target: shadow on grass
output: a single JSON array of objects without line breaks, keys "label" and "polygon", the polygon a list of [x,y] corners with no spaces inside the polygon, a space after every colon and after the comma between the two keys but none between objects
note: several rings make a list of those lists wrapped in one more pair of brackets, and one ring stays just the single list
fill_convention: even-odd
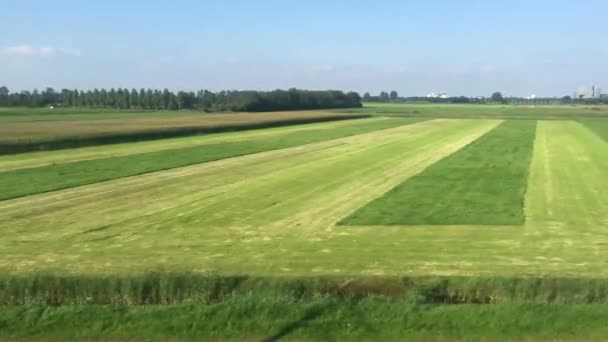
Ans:
[{"label": "shadow on grass", "polygon": [[304,315],[299,319],[284,326],[275,334],[262,340],[261,342],[276,342],[292,333],[297,330],[306,326],[310,322],[322,315],[324,311],[325,311],[329,308],[330,304],[320,304],[313,307],[306,311]]}]

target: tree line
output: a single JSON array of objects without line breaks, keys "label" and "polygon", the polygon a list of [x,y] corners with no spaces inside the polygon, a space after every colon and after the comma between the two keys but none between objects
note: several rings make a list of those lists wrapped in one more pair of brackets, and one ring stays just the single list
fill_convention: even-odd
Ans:
[{"label": "tree line", "polygon": [[393,90],[389,93],[390,92],[383,91],[377,96],[373,96],[368,92],[365,93],[363,97],[363,101],[366,102],[387,102],[396,101],[400,99],[398,93],[398,92]]},{"label": "tree line", "polygon": [[53,88],[48,88],[42,91],[35,90],[31,91],[11,92],[4,85],[0,90],[0,106],[7,107],[76,107],[126,109],[171,110],[191,109],[209,111],[249,111],[253,112],[262,111],[295,110],[362,107],[361,98],[358,93],[331,90],[325,91],[315,91],[295,89],[266,91],[221,91],[216,93],[206,90],[191,92],[180,91],[175,93],[168,90],[148,89],[113,89],[76,90],[64,89],[56,92]]},{"label": "tree line", "polygon": [[503,104],[527,104],[532,105],[555,104],[585,104],[589,105],[602,104],[608,104],[608,98],[604,97],[597,99],[579,98],[579,99],[569,96],[565,96],[560,98],[542,97],[533,98],[511,97],[504,97],[501,92],[494,92],[490,97],[477,97],[455,96],[442,98],[438,97],[415,96],[407,97],[400,97],[396,91],[386,92],[384,91],[376,96],[365,93],[362,99],[365,102],[383,102],[406,103],[441,103],[448,104],[452,103],[457,104],[494,104],[498,103]]}]

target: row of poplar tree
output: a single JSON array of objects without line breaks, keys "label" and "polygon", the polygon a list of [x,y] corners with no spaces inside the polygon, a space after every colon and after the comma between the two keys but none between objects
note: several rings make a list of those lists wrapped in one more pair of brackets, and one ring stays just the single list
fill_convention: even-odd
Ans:
[{"label": "row of poplar tree", "polygon": [[36,90],[32,91],[10,92],[7,87],[0,87],[0,106],[9,107],[42,107],[51,106],[129,109],[168,110],[195,109],[209,111],[262,111],[361,107],[361,97],[355,92],[345,93],[341,91],[315,91],[295,89],[267,91],[221,91],[216,93],[205,90],[194,92],[180,91],[176,93],[167,90],[137,89],[96,89],[88,91],[64,89],[58,92],[51,88],[40,91]]}]

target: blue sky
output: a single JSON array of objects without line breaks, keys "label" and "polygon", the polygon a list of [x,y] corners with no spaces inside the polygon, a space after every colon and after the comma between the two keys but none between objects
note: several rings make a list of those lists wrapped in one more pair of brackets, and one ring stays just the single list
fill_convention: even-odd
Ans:
[{"label": "blue sky", "polygon": [[173,90],[265,89],[284,88],[335,89],[376,92],[395,89],[402,95],[422,95],[432,92],[446,91],[451,95],[488,95],[496,89],[510,95],[560,96],[572,93],[576,88],[596,84],[608,91],[608,0],[571,1],[555,0],[503,1],[447,0],[425,1],[304,0],[162,1],[94,1],[1,1],[0,13],[0,83],[14,90],[51,87],[59,88],[132,87],[169,88]]}]

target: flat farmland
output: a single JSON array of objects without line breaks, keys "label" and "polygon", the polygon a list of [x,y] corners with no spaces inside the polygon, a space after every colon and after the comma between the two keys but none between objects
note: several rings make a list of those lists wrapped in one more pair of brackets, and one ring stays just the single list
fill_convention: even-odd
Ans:
[{"label": "flat farmland", "polygon": [[[438,333],[447,339],[473,339],[490,336],[494,339],[601,337],[606,335],[608,292],[608,154],[607,127],[602,120],[526,120],[430,118],[423,119],[373,118],[201,136],[1,156],[0,161],[1,193],[22,177],[12,196],[0,201],[0,251],[0,307],[0,321],[11,327],[7,336],[16,337],[31,324],[58,338],[71,329],[86,337],[129,338],[130,330],[156,337],[253,339],[288,335],[296,339],[367,339],[373,337],[427,339]],[[116,173],[124,165],[163,165],[137,174]],[[189,163],[170,162],[182,151]],[[64,305],[40,312],[39,304]],[[185,323],[195,316],[201,321],[196,327]],[[227,326],[228,316],[239,322]],[[226,153],[239,146],[241,153]],[[69,182],[84,177],[88,182]],[[204,157],[220,151],[214,159]],[[62,188],[48,186],[66,182]],[[109,304],[123,307],[116,312]]]},{"label": "flat farmland", "polygon": [[58,139],[56,138],[92,135],[100,135],[121,132],[133,132],[144,131],[162,128],[162,129],[192,127],[205,127],[232,124],[250,123],[259,120],[285,120],[295,118],[312,118],[320,116],[319,112],[303,112],[294,114],[293,112],[262,113],[258,116],[249,114],[216,114],[194,113],[186,114],[166,113],[138,114],[132,115],[125,114],[125,117],[120,117],[121,113],[101,113],[69,115],[12,115],[0,114],[2,121],[1,131],[2,137],[2,142]]},{"label": "flat farmland", "polygon": [[[317,125],[257,132],[252,134],[234,135],[207,136],[128,146],[121,154],[116,147],[87,149],[76,154],[55,153],[42,158],[35,154],[33,158],[29,155],[17,162],[8,157],[8,168],[0,181],[0,199],[7,199],[125,177],[249,154],[279,149],[375,131],[419,121],[422,119],[390,119],[357,120],[327,126]],[[27,161],[35,161],[38,165],[30,163]],[[40,163],[46,159],[48,164]],[[109,156],[101,157],[109,152]]]},{"label": "flat farmland", "polygon": [[[536,124],[535,138],[523,206],[525,223],[513,225],[472,224],[466,225],[397,225],[341,226],[338,222],[428,168],[501,127],[499,120],[451,120],[437,119],[335,139],[194,165],[3,201],[0,209],[1,249],[5,252],[0,267],[6,273],[54,271],[76,274],[115,274],[170,269],[229,274],[290,275],[530,275],[594,277],[607,275],[608,253],[604,247],[608,242],[608,202],[602,195],[608,187],[608,151],[606,141],[580,123],[569,121],[541,121]],[[503,192],[493,194],[499,201]]]},{"label": "flat farmland", "polygon": [[544,105],[522,104],[517,105],[509,104],[452,104],[430,103],[365,103],[363,108],[347,110],[351,113],[363,113],[372,115],[406,117],[446,118],[493,119],[520,119],[543,120],[568,120],[591,119],[608,119],[608,105],[585,105],[581,104],[571,105]]},{"label": "flat farmland", "polygon": [[359,117],[363,115],[329,113],[322,111],[272,112],[251,114],[245,113],[232,113],[212,114],[200,112],[183,112],[179,113],[158,111],[136,112],[97,111],[87,110],[83,111],[39,109],[24,109],[22,110],[0,110],[0,154],[7,154],[40,150],[49,150],[117,143],[150,140],[193,135],[198,134],[292,125],[296,124],[333,121]]}]

